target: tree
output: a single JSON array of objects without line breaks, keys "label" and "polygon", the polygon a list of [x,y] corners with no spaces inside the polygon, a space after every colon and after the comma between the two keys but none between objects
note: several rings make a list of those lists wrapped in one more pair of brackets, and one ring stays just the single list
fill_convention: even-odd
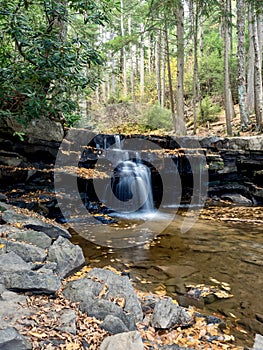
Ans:
[{"label": "tree", "polygon": [[246,4],[245,0],[236,0],[237,16],[237,24],[238,46],[238,92],[239,104],[241,124],[241,128],[244,129],[248,126],[249,120],[248,115],[246,85],[246,60],[245,37],[245,26],[246,8]]},{"label": "tree", "polygon": [[223,0],[222,3],[223,7],[222,20],[222,33],[223,37],[224,57],[224,96],[225,112],[226,120],[227,134],[228,136],[232,136],[232,128],[231,121],[233,116],[232,113],[233,109],[232,106],[233,102],[232,101],[232,97],[230,85],[229,68],[229,21],[228,14],[229,4],[229,0]]},{"label": "tree", "polygon": [[255,58],[255,65],[254,70],[255,68],[254,75],[255,73],[254,81],[255,87],[254,85],[255,93],[255,104],[256,118],[257,130],[261,131],[262,129],[263,113],[263,99],[262,76],[262,54],[260,50],[261,50],[262,46],[259,39],[258,24],[258,13],[256,9],[256,5],[254,1],[254,6],[252,18],[253,30],[253,38]]},{"label": "tree", "polygon": [[[15,116],[20,122],[25,122],[40,115],[57,118],[60,114],[67,118],[77,109],[77,103],[75,97],[80,90],[96,87],[97,77],[92,70],[92,66],[101,65],[102,60],[96,49],[90,44],[89,33],[86,27],[104,23],[107,19],[107,8],[102,5],[98,6],[92,2],[84,3],[80,0],[70,2],[47,0],[43,1],[33,0],[31,2],[15,0],[1,0],[0,23],[0,29],[2,34],[0,38],[2,49],[1,56],[6,58],[0,70],[0,102],[1,106],[0,115]],[[88,74],[82,73],[90,67]],[[74,31],[78,28],[78,32]]]},{"label": "tree", "polygon": [[177,1],[176,7],[174,10],[174,14],[176,22],[177,34],[177,79],[176,102],[176,108],[177,112],[175,130],[177,134],[182,135],[186,134],[186,131],[184,115],[184,6],[183,1],[179,0],[181,1]]}]

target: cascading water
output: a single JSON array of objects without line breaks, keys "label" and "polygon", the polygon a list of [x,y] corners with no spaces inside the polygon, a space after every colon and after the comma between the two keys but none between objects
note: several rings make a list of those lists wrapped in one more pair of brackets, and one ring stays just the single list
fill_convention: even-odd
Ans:
[{"label": "cascading water", "polygon": [[111,186],[113,195],[111,198],[112,203],[110,203],[115,211],[128,212],[135,212],[142,211],[146,213],[152,212],[154,208],[152,189],[151,174],[150,170],[147,166],[143,164],[138,162],[134,162],[130,160],[126,160],[118,165],[115,172],[112,182]]}]

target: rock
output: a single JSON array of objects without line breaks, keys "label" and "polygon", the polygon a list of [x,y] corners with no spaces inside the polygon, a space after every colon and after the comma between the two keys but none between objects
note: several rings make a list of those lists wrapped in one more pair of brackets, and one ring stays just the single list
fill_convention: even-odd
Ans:
[{"label": "rock", "polygon": [[8,326],[17,326],[17,320],[20,320],[26,316],[30,315],[31,313],[30,309],[24,306],[26,303],[27,296],[6,290],[4,286],[0,285],[1,292],[0,293],[0,329],[4,328]]},{"label": "rock", "polygon": [[123,349],[128,350],[143,350],[144,348],[143,344],[142,339],[139,332],[138,331],[135,331],[131,332],[127,332],[118,334],[105,338],[102,343],[100,347],[100,350],[119,350]]},{"label": "rock", "polygon": [[129,332],[129,330],[126,326],[122,321],[121,319],[112,315],[107,315],[104,320],[101,324],[100,327],[110,333],[115,334],[126,332]]},{"label": "rock", "polygon": [[3,350],[27,350],[32,349],[32,347],[26,339],[21,335],[19,333],[15,328],[11,327],[8,327],[4,329],[0,329],[0,349]]},{"label": "rock", "polygon": [[[13,227],[13,229],[17,229],[16,230],[10,233],[8,233],[8,238],[10,239],[14,239],[17,241],[22,241],[28,243],[30,243],[34,245],[44,249],[49,248],[52,242],[51,238],[45,233],[40,231],[28,230],[24,230],[18,229]],[[3,226],[7,226],[9,225],[5,225]]]},{"label": "rock", "polygon": [[252,350],[262,350],[263,348],[263,336],[259,334],[256,334],[254,344]]},{"label": "rock", "polygon": [[238,205],[251,206],[253,204],[251,200],[237,193],[232,193],[234,194],[227,194],[221,195],[221,199],[230,201],[235,204]]},{"label": "rock", "polygon": [[10,271],[2,273],[2,280],[7,289],[15,291],[29,291],[37,293],[53,294],[60,288],[61,284],[60,278],[52,274],[48,274],[31,271],[27,271],[20,271],[10,272]]},{"label": "rock", "polygon": [[124,298],[124,311],[130,314],[134,315],[136,322],[142,321],[143,315],[141,305],[139,301],[132,285],[128,277],[129,276],[121,276],[111,271],[97,268],[95,268],[87,273],[87,278],[93,278],[98,279],[104,282],[108,289],[107,294],[107,298]]},{"label": "rock", "polygon": [[132,314],[126,314],[121,307],[116,304],[115,303],[108,300],[102,299],[90,299],[83,303],[83,301],[80,305],[80,309],[85,312],[91,317],[94,317],[100,320],[104,320],[108,315],[111,315],[115,317],[120,319],[128,329],[129,330],[135,330],[136,328],[134,315]]},{"label": "rock", "polygon": [[29,262],[42,262],[44,261],[46,257],[46,253],[44,249],[28,244],[20,242],[7,241],[6,246],[6,251],[9,252],[13,252],[20,256],[24,261]]},{"label": "rock", "polygon": [[60,236],[52,245],[49,250],[48,257],[48,261],[54,262],[58,265],[55,271],[62,277],[65,277],[85,264],[85,259],[81,248],[77,245],[72,244],[69,240],[65,238]]},{"label": "rock", "polygon": [[180,347],[179,345],[175,344],[171,345],[167,345],[159,347],[159,350],[195,350],[192,348]]},{"label": "rock", "polygon": [[142,320],[143,315],[141,306],[132,286],[127,276],[120,276],[108,270],[99,269],[95,268],[88,273],[84,278],[76,281],[69,282],[63,292],[66,297],[75,302],[80,302],[80,307],[81,311],[86,312],[89,316],[93,316],[101,320],[103,320],[109,315],[119,318],[130,331],[136,329],[135,322]]},{"label": "rock", "polygon": [[57,238],[60,236],[67,238],[71,238],[71,236],[68,231],[58,225],[47,223],[38,219],[34,218],[21,214],[19,214],[12,210],[5,210],[2,215],[2,219],[7,223],[11,224],[16,223],[20,223],[26,228],[46,233],[50,238]]},{"label": "rock", "polygon": [[0,201],[4,201],[7,200],[7,196],[2,193],[0,193]]},{"label": "rock", "polygon": [[152,317],[151,324],[154,328],[168,329],[172,327],[179,326],[188,325],[192,320],[191,315],[182,307],[173,303],[173,300],[170,298],[166,298],[158,301],[155,306]]},{"label": "rock", "polygon": [[33,119],[25,126],[17,122],[14,118],[8,117],[0,118],[2,119],[1,124],[1,128],[2,128],[11,135],[15,133],[15,132],[24,133],[26,138],[28,138],[31,144],[36,139],[48,141],[52,141],[61,142],[64,136],[64,130],[62,124],[59,122],[51,119],[42,115],[40,115],[37,119]]},{"label": "rock", "polygon": [[31,269],[31,265],[25,262],[20,256],[13,252],[11,252],[4,254],[0,255],[0,272],[10,272],[10,273],[18,271],[30,271]]},{"label": "rock", "polygon": [[74,310],[72,310],[68,309],[70,310],[63,310],[61,315],[60,316],[60,321],[61,325],[58,327],[57,328],[58,330],[76,335],[76,314]]}]

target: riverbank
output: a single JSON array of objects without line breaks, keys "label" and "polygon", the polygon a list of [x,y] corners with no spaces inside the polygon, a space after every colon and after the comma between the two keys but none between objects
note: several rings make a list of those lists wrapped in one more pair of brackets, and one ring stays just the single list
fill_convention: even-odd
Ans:
[{"label": "riverbank", "polygon": [[[44,220],[38,215],[1,203],[1,246],[0,264],[1,276],[1,338],[3,348],[9,344],[15,344],[15,350],[30,349],[125,349],[211,349],[244,349],[244,347],[235,345],[235,341],[224,318],[204,315],[193,307],[182,307],[174,300],[166,296],[138,291],[126,271],[119,272],[109,266],[102,269],[86,266],[83,254],[79,246],[70,243],[70,235],[67,230],[50,220]],[[126,345],[117,347],[118,342]]]}]

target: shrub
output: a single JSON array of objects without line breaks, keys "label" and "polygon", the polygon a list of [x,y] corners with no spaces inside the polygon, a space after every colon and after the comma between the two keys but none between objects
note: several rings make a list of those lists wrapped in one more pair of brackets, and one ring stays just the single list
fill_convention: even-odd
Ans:
[{"label": "shrub", "polygon": [[206,96],[202,99],[201,106],[201,111],[199,107],[198,115],[198,119],[201,125],[207,122],[216,122],[218,119],[218,114],[220,113],[221,109],[220,105],[216,103],[214,103],[210,97],[211,96]]}]

